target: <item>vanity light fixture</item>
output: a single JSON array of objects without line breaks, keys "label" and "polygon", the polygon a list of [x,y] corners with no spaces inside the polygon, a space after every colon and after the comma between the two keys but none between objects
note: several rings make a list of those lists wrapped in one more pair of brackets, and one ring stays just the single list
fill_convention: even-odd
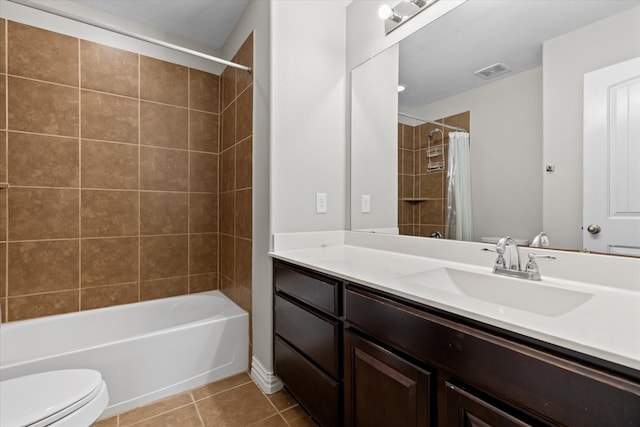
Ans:
[{"label": "vanity light fixture", "polygon": [[378,14],[379,18],[385,21],[385,34],[388,34],[396,28],[404,23],[422,11],[426,9],[438,1],[439,0],[402,0],[393,7],[392,7],[387,4],[383,4],[378,10]]},{"label": "vanity light fixture", "polygon": [[406,3],[412,3],[416,5],[416,6],[420,8],[424,7],[427,3],[427,1],[425,0],[402,0]]},{"label": "vanity light fixture", "polygon": [[378,12],[379,18],[385,20],[389,20],[396,23],[401,23],[405,18],[399,14],[392,8],[388,4],[384,4],[379,8]]}]

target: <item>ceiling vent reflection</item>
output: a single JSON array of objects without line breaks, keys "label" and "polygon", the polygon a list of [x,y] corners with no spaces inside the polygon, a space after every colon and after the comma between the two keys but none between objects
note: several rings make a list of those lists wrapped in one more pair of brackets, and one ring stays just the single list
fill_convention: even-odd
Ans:
[{"label": "ceiling vent reflection", "polygon": [[476,71],[473,73],[477,76],[486,80],[493,79],[512,70],[503,63],[497,63],[492,65]]}]

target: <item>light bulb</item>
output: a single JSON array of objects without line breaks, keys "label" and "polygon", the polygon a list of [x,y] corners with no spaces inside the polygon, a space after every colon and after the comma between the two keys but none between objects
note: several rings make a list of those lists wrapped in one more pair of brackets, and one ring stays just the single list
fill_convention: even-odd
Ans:
[{"label": "light bulb", "polygon": [[399,93],[405,91],[406,87],[406,85],[402,84],[398,84],[398,85],[397,89]]},{"label": "light bulb", "polygon": [[393,12],[392,8],[388,5],[384,4],[379,8],[378,13],[380,19],[385,20],[393,16]]},{"label": "light bulb", "polygon": [[408,3],[412,3],[416,5],[416,6],[420,8],[424,7],[427,3],[427,1],[423,0],[403,0],[403,2]]}]

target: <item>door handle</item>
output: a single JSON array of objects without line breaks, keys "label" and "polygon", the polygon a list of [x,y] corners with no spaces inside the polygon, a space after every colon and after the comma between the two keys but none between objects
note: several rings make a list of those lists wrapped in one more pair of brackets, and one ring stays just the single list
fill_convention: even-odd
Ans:
[{"label": "door handle", "polygon": [[587,227],[587,231],[590,233],[595,235],[596,234],[600,233],[601,229],[601,228],[599,225],[595,224],[591,224]]}]

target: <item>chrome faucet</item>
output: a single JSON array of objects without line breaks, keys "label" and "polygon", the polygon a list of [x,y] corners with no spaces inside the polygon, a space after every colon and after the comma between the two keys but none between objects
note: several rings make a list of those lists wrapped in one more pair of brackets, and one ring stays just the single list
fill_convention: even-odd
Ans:
[{"label": "chrome faucet", "polygon": [[540,233],[536,235],[529,246],[532,247],[548,247],[550,246],[550,242],[548,237],[545,232],[540,232]]},{"label": "chrome faucet", "polygon": [[[509,257],[509,270],[521,271],[521,264],[519,250],[518,246],[512,238],[508,236],[499,239],[496,245],[496,252],[504,258],[504,254],[506,250],[510,248]],[[515,254],[515,260],[514,257],[514,252]]]},{"label": "chrome faucet", "polygon": [[[552,256],[543,256],[532,253],[528,253],[528,261],[524,269],[521,268],[521,260],[518,247],[514,240],[508,236],[500,238],[496,246],[495,251],[498,255],[494,263],[493,269],[493,273],[512,277],[538,281],[541,280],[540,273],[535,259],[557,259]],[[509,250],[509,264],[506,263],[504,256],[507,250]],[[490,249],[484,248],[483,251],[493,251]]]}]

